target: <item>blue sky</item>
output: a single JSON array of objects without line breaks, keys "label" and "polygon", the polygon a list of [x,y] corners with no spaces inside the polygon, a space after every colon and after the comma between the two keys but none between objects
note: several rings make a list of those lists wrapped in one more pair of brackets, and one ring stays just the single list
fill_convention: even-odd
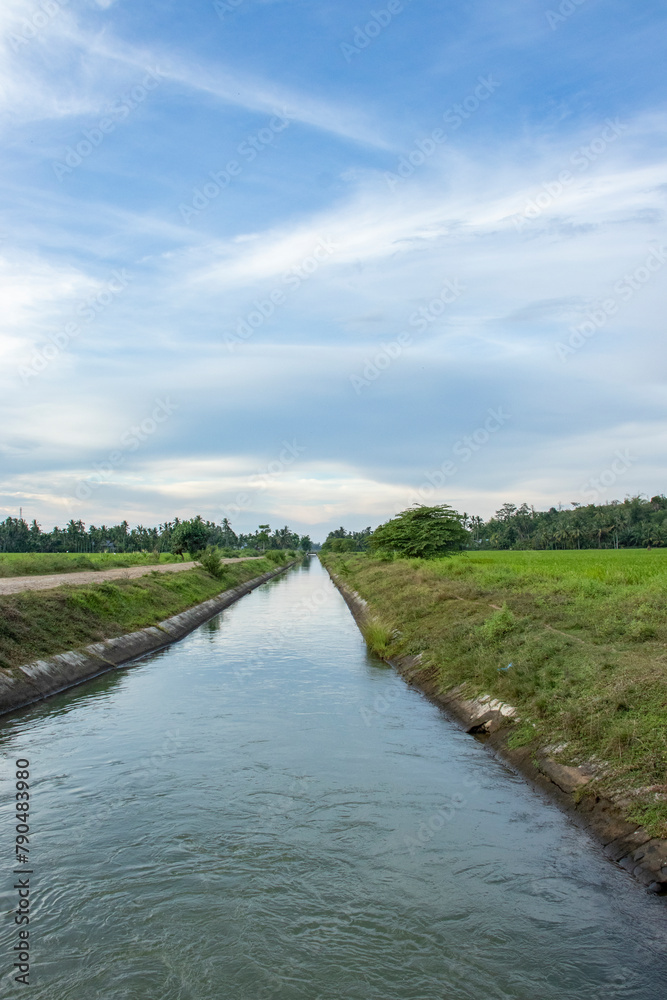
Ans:
[{"label": "blue sky", "polygon": [[667,10],[659,2],[494,0],[490,2],[253,0],[166,2],[115,0],[6,0],[0,13],[3,149],[0,272],[3,287],[0,473],[0,516],[22,512],[47,527],[66,521],[154,523],[175,516],[229,517],[237,530],[287,523],[322,539],[331,526],[377,524],[412,502],[442,502],[486,517],[507,500],[544,506],[665,491],[664,326],[667,267],[664,44]]}]

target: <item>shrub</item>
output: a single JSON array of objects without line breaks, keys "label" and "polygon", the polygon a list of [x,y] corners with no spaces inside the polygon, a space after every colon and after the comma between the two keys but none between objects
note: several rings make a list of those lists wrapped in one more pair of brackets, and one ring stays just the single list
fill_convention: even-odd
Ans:
[{"label": "shrub", "polygon": [[287,555],[283,550],[275,549],[270,549],[265,554],[266,559],[277,565],[284,565],[287,561]]},{"label": "shrub", "polygon": [[500,639],[512,632],[516,626],[516,619],[512,611],[504,603],[501,610],[496,611],[480,626],[480,630],[485,639],[492,641]]},{"label": "shrub", "polygon": [[222,562],[221,556],[217,549],[210,546],[199,554],[198,558],[198,562],[206,572],[215,578],[220,579],[224,573],[224,566]]}]

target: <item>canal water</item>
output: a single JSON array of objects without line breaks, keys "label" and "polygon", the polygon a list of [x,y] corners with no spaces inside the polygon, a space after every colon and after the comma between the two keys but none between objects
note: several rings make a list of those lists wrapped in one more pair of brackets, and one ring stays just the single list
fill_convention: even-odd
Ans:
[{"label": "canal water", "polygon": [[[0,721],[2,792],[3,922],[1,932],[3,996],[30,996],[32,1000],[477,1000],[663,1000],[667,993],[667,907],[604,858],[590,839],[475,740],[458,730],[435,706],[367,652],[350,613],[316,559],[261,587],[177,645]],[[32,845],[31,987],[13,982],[10,956],[16,940],[11,883],[13,760],[29,757],[32,771]]]}]

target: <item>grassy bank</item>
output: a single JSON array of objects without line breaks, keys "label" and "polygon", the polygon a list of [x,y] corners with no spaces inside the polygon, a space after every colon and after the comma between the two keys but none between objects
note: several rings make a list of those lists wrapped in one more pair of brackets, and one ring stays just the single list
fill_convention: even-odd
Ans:
[{"label": "grassy bank", "polygon": [[0,596],[0,668],[9,669],[36,659],[79,648],[96,641],[121,635],[156,623],[215,596],[219,593],[276,568],[276,561],[262,559],[225,565],[217,578],[199,568],[172,574],[150,574],[133,580],[105,581],[85,586],[67,586],[45,591],[30,591]]},{"label": "grassy bank", "polygon": [[[198,554],[184,553],[183,557],[167,552],[160,553],[146,552],[133,552],[129,553],[0,553],[0,578],[45,575],[83,571],[99,571],[117,568],[152,565],[192,560],[196,559]],[[241,550],[226,548],[215,548],[214,551],[223,558],[237,558],[258,557],[262,555],[261,551],[249,547]],[[265,556],[280,560],[281,554],[294,558],[297,553],[290,550],[282,550],[270,549]]]},{"label": "grassy bank", "polygon": [[599,774],[586,790],[614,797],[631,820],[644,824],[655,836],[667,836],[667,550],[643,550],[483,552],[465,553],[447,559],[382,561],[365,556],[325,556],[324,561],[367,600],[374,619],[365,638],[376,652],[387,658],[423,652],[423,676],[445,691],[463,683],[468,696],[487,693],[517,707],[521,718],[508,738],[512,746],[562,747],[551,755],[566,765],[595,761]]},{"label": "grassy bank", "polygon": [[162,552],[159,557],[151,553],[136,552],[119,554],[101,553],[78,554],[74,553],[0,553],[0,578],[30,575],[44,575],[73,572],[85,570],[102,570],[180,561],[178,556]]}]

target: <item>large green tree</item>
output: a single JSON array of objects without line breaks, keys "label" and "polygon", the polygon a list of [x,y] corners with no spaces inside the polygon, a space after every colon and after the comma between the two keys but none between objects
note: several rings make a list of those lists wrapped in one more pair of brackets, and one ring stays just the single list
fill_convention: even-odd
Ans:
[{"label": "large green tree", "polygon": [[469,537],[461,522],[462,517],[448,505],[425,506],[420,504],[404,510],[394,518],[377,528],[370,538],[369,544],[372,551],[393,552],[406,557],[428,558],[446,555],[461,549]]},{"label": "large green tree", "polygon": [[208,542],[210,530],[199,514],[193,519],[180,522],[173,531],[171,537],[172,552],[182,555],[186,551],[193,555],[205,549]]}]

